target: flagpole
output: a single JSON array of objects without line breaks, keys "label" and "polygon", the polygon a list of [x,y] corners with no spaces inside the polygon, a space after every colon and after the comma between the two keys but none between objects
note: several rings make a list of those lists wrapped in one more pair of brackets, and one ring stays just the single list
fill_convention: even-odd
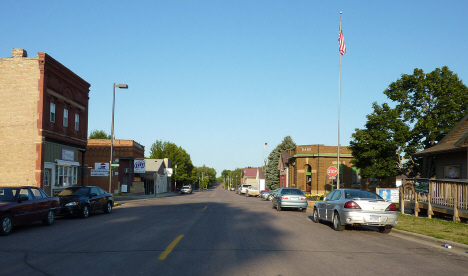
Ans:
[{"label": "flagpole", "polygon": [[[338,169],[337,180],[337,189],[341,188],[340,187],[340,117],[341,97],[341,53],[339,50],[339,92],[338,111],[338,140],[337,159],[337,165]],[[340,21],[339,34],[341,34],[342,30],[341,21],[342,23],[342,13],[340,10]]]}]

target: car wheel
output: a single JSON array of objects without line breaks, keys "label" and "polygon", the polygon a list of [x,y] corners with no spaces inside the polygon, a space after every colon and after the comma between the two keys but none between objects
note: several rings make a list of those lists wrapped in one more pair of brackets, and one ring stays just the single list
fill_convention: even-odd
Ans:
[{"label": "car wheel", "polygon": [[49,226],[53,224],[55,217],[55,215],[53,211],[51,210],[50,209],[47,215],[47,218],[43,220],[43,224],[47,226]]},{"label": "car wheel", "polygon": [[113,205],[112,207],[112,202],[108,201],[110,202],[107,202],[106,208],[104,209],[104,213],[108,214],[111,213],[112,209]]},{"label": "car wheel", "polygon": [[86,206],[85,204],[81,210],[80,215],[80,217],[84,219],[89,217],[89,207],[86,203]]},{"label": "car wheel", "polygon": [[381,227],[378,227],[379,232],[385,234],[387,234],[391,232],[392,228],[390,227],[388,228],[384,226],[379,226]]},{"label": "car wheel", "polygon": [[343,231],[345,228],[346,227],[342,225],[341,226],[340,217],[338,213],[339,212],[335,212],[333,218],[333,229],[336,231]]},{"label": "car wheel", "polygon": [[268,198],[269,202],[270,201],[274,198],[273,197],[271,194]]},{"label": "car wheel", "polygon": [[12,230],[12,222],[11,217],[9,214],[5,214],[1,216],[0,220],[1,226],[0,230],[0,234],[4,236],[10,234]]},{"label": "car wheel", "polygon": [[276,208],[277,211],[281,211],[283,209],[278,205]]},{"label": "car wheel", "polygon": [[318,211],[315,207],[313,213],[313,222],[317,223],[320,222]]}]

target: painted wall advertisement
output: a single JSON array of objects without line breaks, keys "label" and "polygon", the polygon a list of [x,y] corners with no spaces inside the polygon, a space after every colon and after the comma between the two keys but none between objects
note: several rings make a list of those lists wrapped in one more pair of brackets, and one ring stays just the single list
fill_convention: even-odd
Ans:
[{"label": "painted wall advertisement", "polygon": [[393,203],[399,203],[399,189],[397,188],[377,188],[376,191],[376,193],[384,199],[392,202]]}]

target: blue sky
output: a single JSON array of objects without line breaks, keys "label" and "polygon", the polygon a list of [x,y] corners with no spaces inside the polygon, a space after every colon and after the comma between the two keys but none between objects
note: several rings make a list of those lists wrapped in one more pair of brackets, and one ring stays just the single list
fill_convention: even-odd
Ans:
[{"label": "blue sky", "polygon": [[347,52],[342,58],[341,145],[348,145],[355,128],[363,128],[367,114],[372,113],[372,103],[390,102],[382,92],[403,74],[411,74],[416,67],[427,73],[447,65],[466,85],[468,77],[466,42],[466,16],[468,1],[168,1],[0,1],[0,31],[2,35],[0,46],[0,58],[11,57],[11,48],[24,48],[32,58],[39,52],[46,52],[91,84],[89,107],[89,132],[95,129],[111,132],[112,99],[113,83],[127,83],[130,89],[116,91],[115,122],[115,139],[132,139],[145,146],[145,156],[156,140],[170,141],[184,148],[190,155],[195,166],[214,167],[219,175],[222,170],[261,165],[265,142],[270,152],[289,134],[298,145],[315,144],[338,145],[338,100],[339,54],[338,49],[339,11],[343,12],[342,23]]}]

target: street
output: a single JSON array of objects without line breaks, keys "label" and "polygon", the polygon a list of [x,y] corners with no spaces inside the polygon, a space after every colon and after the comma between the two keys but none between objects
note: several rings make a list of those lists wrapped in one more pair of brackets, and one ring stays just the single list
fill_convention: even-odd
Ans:
[{"label": "street", "polygon": [[88,219],[70,218],[57,218],[53,226],[47,227],[39,223],[16,227],[11,235],[0,237],[0,275],[317,275],[466,275],[468,268],[468,258],[463,254],[401,238],[392,234],[381,234],[372,229],[356,229],[340,232],[333,231],[330,224],[323,223],[313,224],[311,208],[305,213],[289,210],[278,212],[271,208],[271,203],[255,198],[242,196],[218,186],[213,189],[169,197],[126,200],[109,214],[93,214]]}]

